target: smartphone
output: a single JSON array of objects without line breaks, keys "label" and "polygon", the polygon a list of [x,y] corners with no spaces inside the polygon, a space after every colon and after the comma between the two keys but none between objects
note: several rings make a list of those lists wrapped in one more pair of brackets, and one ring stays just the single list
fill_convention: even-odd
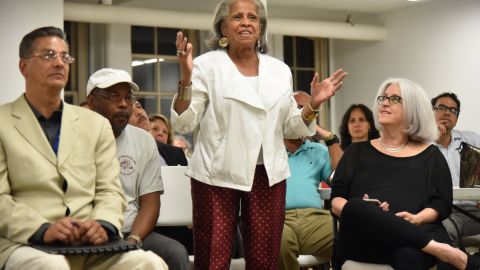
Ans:
[{"label": "smartphone", "polygon": [[367,199],[363,199],[364,201],[378,205],[382,204],[381,203],[378,199],[374,199],[371,198]]}]

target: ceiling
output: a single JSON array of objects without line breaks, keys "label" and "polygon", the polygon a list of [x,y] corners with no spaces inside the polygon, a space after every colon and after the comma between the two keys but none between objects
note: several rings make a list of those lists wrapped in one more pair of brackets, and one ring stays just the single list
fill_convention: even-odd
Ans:
[{"label": "ceiling", "polygon": [[[431,1],[433,0],[420,0],[417,2],[410,2],[406,0],[266,0],[270,17],[283,18],[298,18],[314,20],[330,20],[332,21],[345,20],[347,14],[351,13],[354,19],[366,20],[368,22],[374,21],[377,16],[382,13],[403,8],[407,6],[419,4],[419,2]],[[219,0],[65,0],[65,2],[70,2],[94,4],[101,2],[112,2],[113,5],[132,7],[178,11],[183,11],[198,12],[212,14],[215,7]]]}]

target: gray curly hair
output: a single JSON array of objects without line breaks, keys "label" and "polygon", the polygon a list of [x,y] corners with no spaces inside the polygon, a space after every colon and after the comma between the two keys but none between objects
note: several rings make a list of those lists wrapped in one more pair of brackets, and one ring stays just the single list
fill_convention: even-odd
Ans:
[{"label": "gray curly hair", "polygon": [[[219,39],[223,36],[221,29],[223,23],[226,17],[230,14],[230,10],[231,4],[239,0],[224,0],[217,5],[215,12],[214,19],[213,28],[207,41],[207,45],[209,49],[216,50],[221,48],[218,43]],[[257,13],[259,17],[260,21],[260,29],[261,27],[260,35],[255,47],[255,51],[262,53],[267,53],[269,49],[268,44],[266,40],[266,34],[267,20],[265,7],[260,0],[251,0],[255,5],[257,9]]]}]

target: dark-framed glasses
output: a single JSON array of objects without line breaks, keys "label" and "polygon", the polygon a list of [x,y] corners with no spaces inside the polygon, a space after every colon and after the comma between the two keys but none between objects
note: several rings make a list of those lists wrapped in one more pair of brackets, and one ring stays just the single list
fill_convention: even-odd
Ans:
[{"label": "dark-framed glasses", "polygon": [[390,96],[382,95],[377,97],[377,102],[380,106],[385,100],[388,100],[389,104],[394,105],[394,104],[398,104],[402,102],[402,98],[399,96],[394,95]]},{"label": "dark-framed glasses", "polygon": [[460,110],[454,107],[449,107],[445,105],[441,104],[440,104],[433,107],[433,110],[437,112],[445,112],[447,111],[457,116],[459,115]]},{"label": "dark-framed glasses", "polygon": [[62,62],[66,64],[70,64],[74,62],[75,60],[75,58],[70,55],[69,54],[64,52],[62,53],[56,53],[55,51],[51,50],[46,50],[48,51],[44,51],[38,54],[33,54],[26,58],[37,57],[47,61],[52,62],[59,56],[62,61]]},{"label": "dark-framed glasses", "polygon": [[101,90],[97,90],[93,93],[96,95],[98,95],[115,103],[120,103],[123,99],[128,105],[132,105],[134,104],[138,101],[137,98],[130,94],[126,96],[123,96],[119,94],[114,92],[110,92]]}]

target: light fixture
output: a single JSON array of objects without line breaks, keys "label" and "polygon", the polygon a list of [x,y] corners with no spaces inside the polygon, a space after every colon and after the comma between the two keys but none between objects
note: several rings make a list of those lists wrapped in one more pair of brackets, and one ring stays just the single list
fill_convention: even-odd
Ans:
[{"label": "light fixture", "polygon": [[132,67],[139,66],[144,64],[144,61],[141,61],[136,60],[132,61],[131,65]]},{"label": "light fixture", "polygon": [[157,58],[154,58],[145,60],[144,61],[145,64],[149,64],[157,62],[159,60]]}]

